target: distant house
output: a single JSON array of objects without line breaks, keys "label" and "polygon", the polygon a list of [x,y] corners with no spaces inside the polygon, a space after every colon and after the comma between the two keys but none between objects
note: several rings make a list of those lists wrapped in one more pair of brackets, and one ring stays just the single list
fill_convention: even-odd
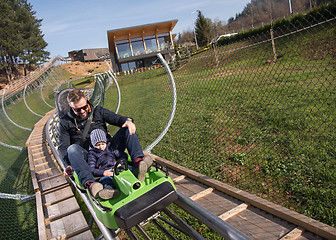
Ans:
[{"label": "distant house", "polygon": [[95,49],[87,49],[75,50],[68,52],[69,58],[71,58],[72,61],[79,61],[83,62],[92,61],[90,62],[96,61],[100,61],[99,56],[108,54],[109,52],[108,48],[97,48]]},{"label": "distant house", "polygon": [[179,20],[172,20],[170,21],[160,22],[156,23],[131,27],[112,30],[107,31],[109,49],[112,65],[115,72],[125,71],[144,67],[148,67],[158,63],[156,55],[159,51],[167,60],[175,52],[174,48],[172,31]]}]

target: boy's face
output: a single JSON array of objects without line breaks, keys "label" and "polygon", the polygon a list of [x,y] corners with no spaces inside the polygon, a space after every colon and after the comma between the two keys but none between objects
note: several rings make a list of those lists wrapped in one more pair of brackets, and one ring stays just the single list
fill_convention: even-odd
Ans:
[{"label": "boy's face", "polygon": [[99,149],[103,151],[106,149],[106,143],[104,142],[98,142],[94,147]]}]

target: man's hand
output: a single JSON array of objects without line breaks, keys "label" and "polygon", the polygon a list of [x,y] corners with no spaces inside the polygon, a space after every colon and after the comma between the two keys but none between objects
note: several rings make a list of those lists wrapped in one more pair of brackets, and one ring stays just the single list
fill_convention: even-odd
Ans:
[{"label": "man's hand", "polygon": [[133,120],[126,120],[124,124],[123,123],[122,127],[127,127],[129,129],[130,135],[134,134],[136,130],[135,124],[131,121]]},{"label": "man's hand", "polygon": [[113,177],[114,175],[113,169],[109,169],[111,170],[105,170],[103,174],[104,176],[108,176]]},{"label": "man's hand", "polygon": [[72,176],[74,171],[72,167],[69,165],[64,169],[63,175],[64,173],[64,176],[69,177],[71,177]]}]

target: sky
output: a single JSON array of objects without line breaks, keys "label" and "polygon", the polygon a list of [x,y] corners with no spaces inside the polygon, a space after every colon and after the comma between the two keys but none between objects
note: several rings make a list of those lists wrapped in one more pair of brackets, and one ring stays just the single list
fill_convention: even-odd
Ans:
[{"label": "sky", "polygon": [[66,57],[70,51],[75,50],[94,48],[108,48],[107,31],[122,28],[167,21],[175,19],[179,20],[172,32],[174,34],[182,33],[184,31],[190,31],[194,28],[194,24],[197,17],[196,10],[200,10],[205,17],[214,20],[220,20],[226,22],[231,17],[235,17],[236,13],[240,13],[251,0],[170,0],[166,1],[158,0],[126,0],[120,1],[108,0],[28,0],[36,13],[35,17],[42,20],[41,24],[41,29],[44,35],[44,39],[48,44],[46,50],[50,52],[50,57],[59,56]]}]

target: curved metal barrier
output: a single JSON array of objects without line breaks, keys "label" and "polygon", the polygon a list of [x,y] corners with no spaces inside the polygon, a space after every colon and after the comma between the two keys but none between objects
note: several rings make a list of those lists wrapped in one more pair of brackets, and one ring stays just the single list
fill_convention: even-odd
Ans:
[{"label": "curved metal barrier", "polygon": [[[28,76],[18,80],[17,86],[11,87],[3,90],[1,100],[1,104],[4,114],[10,123],[11,122],[14,126],[24,130],[32,131],[32,129],[21,126],[13,121],[8,115],[6,111],[6,106],[5,102],[13,103],[17,98],[23,97],[24,103],[27,109],[33,114],[42,118],[43,116],[34,112],[28,105],[26,98],[26,94],[28,87],[32,90],[32,89],[36,89],[41,85],[41,98],[49,107],[54,108],[47,103],[43,97],[42,89],[45,81],[49,81],[48,77],[51,76],[53,77],[55,81],[59,81],[60,77],[61,76],[57,75],[58,80],[54,78],[53,73],[57,74],[53,66],[57,65],[58,57],[55,57],[47,63],[41,69],[37,70],[33,73]],[[20,151],[24,149],[24,147],[18,146],[13,146],[0,141],[0,145],[10,148],[20,150]],[[10,92],[6,94],[6,90],[10,90]]]},{"label": "curved metal barrier", "polygon": [[33,129],[26,128],[21,126],[17,124],[9,118],[9,117],[6,112],[4,104],[4,98],[6,90],[5,88],[2,96],[2,108],[5,115],[10,122],[16,126],[22,129],[30,131]]},{"label": "curved metal barrier", "polygon": [[39,114],[38,114],[33,111],[32,110],[28,105],[26,101],[25,95],[26,97],[25,93],[27,88],[27,84],[26,83],[23,93],[23,97],[25,105],[30,112],[37,116],[41,117],[42,119],[43,116]]},{"label": "curved metal barrier", "polygon": [[43,91],[42,91],[44,83],[42,83],[40,88],[41,98],[45,104],[51,108],[55,108],[54,107],[47,103],[43,96]]},{"label": "curved metal barrier", "polygon": [[161,61],[164,66],[165,67],[170,79],[172,88],[172,97],[173,99],[171,111],[168,121],[164,129],[161,133],[150,145],[146,147],[144,151],[146,152],[150,152],[162,139],[167,132],[173,120],[175,114],[177,99],[176,88],[174,79],[171,71],[167,63],[164,59],[160,53],[157,54],[158,57]]}]

